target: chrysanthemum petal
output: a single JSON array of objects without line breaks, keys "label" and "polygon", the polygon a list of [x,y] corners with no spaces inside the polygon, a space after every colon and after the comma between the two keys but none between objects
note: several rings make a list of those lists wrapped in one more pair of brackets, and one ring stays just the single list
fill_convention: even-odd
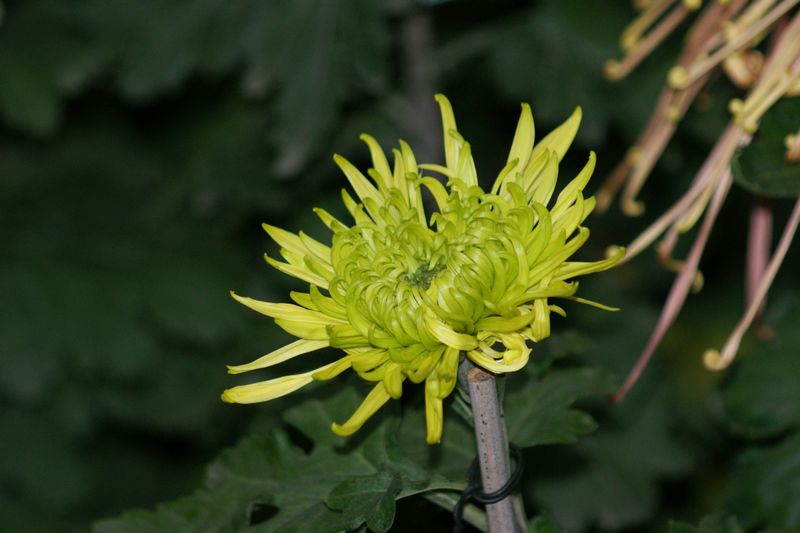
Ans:
[{"label": "chrysanthemum petal", "polygon": [[[513,306],[519,306],[533,301],[537,299],[544,299],[554,297],[565,297],[572,296],[576,291],[578,287],[577,282],[567,283],[560,279],[554,279],[550,281],[542,284],[544,286],[530,288],[523,293],[517,296],[509,298],[509,304]],[[490,328],[478,328],[481,329],[492,329]]]},{"label": "chrysanthemum petal", "polygon": [[531,323],[530,329],[533,340],[539,342],[550,336],[551,329],[550,326],[550,310],[546,300],[544,299],[538,299],[533,302],[533,311],[534,317]]},{"label": "chrysanthemum petal", "polygon": [[555,190],[558,176],[558,155],[553,151],[547,150],[537,160],[542,164],[537,166],[536,170],[526,170],[525,175],[525,180],[526,192],[532,203],[536,202],[544,206],[548,204]]},{"label": "chrysanthemum petal", "polygon": [[300,256],[305,255],[308,251],[298,236],[292,233],[277,227],[265,223],[261,225],[266,232],[267,232],[274,241],[284,248],[291,251]]},{"label": "chrysanthemum petal", "polygon": [[342,358],[316,370],[311,373],[312,379],[319,381],[326,381],[332,379],[351,367],[353,356],[348,355]]},{"label": "chrysanthemum petal", "polygon": [[[369,198],[373,199],[378,205],[382,205],[386,199],[383,196],[356,167],[345,158],[337,154],[333,158],[335,162],[343,172],[358,196],[362,202]],[[371,215],[377,215],[377,213],[370,212]]]},{"label": "chrysanthemum petal", "polygon": [[402,384],[404,380],[401,366],[394,363],[388,363],[383,379],[383,383],[390,396],[394,399],[399,399],[402,395]]},{"label": "chrysanthemum petal", "polygon": [[477,340],[472,336],[456,332],[452,329],[436,316],[426,317],[425,323],[432,336],[447,346],[455,348],[462,351],[474,349],[477,345]]},{"label": "chrysanthemum petal", "polygon": [[581,247],[585,243],[589,236],[589,231],[586,227],[581,227],[573,238],[566,241],[563,231],[551,244],[556,245],[550,254],[547,249],[542,254],[545,258],[531,270],[530,275],[531,283],[535,284],[565,261]]},{"label": "chrysanthemum petal", "polygon": [[298,235],[305,246],[312,254],[321,260],[330,264],[331,258],[331,248],[309,236],[301,230]]},{"label": "chrysanthemum petal", "polygon": [[328,331],[329,326],[316,323],[310,323],[303,321],[294,321],[277,318],[273,322],[288,333],[299,338],[309,340],[325,340],[330,338]]},{"label": "chrysanthemum petal", "polygon": [[405,190],[405,194],[410,208],[416,211],[418,216],[417,220],[421,225],[426,225],[426,216],[421,194],[417,181],[419,177],[419,168],[413,152],[411,148],[402,138],[399,142],[400,146],[400,151],[396,151],[396,158],[399,157],[402,162],[402,173],[396,174],[395,179],[398,189]]},{"label": "chrysanthemum petal", "polygon": [[312,209],[315,213],[329,229],[335,233],[341,231],[346,231],[348,227],[322,208],[317,207]]},{"label": "chrysanthemum petal", "polygon": [[293,321],[301,321],[313,324],[327,325],[332,324],[345,324],[344,320],[326,315],[320,312],[311,310],[292,304],[266,302],[247,297],[240,296],[231,290],[231,296],[240,303],[260,313],[273,318],[283,319]]},{"label": "chrysanthemum petal", "polygon": [[468,187],[478,185],[477,174],[469,143],[464,142],[461,147],[459,155],[459,159],[457,169],[457,175]]},{"label": "chrysanthemum petal", "polygon": [[512,171],[519,169],[519,160],[515,159],[512,159],[502,168],[497,177],[494,183],[490,192],[491,195],[495,195],[500,192],[504,184],[509,177],[513,175]]},{"label": "chrysanthemum petal", "polygon": [[517,167],[520,171],[524,169],[527,164],[529,158],[534,144],[535,131],[533,118],[530,106],[526,103],[522,103],[522,109],[509,154],[507,160],[508,163],[517,158],[518,162]]},{"label": "chrysanthemum petal", "polygon": [[554,279],[561,279],[563,280],[609,269],[617,264],[624,258],[625,252],[624,247],[616,247],[611,255],[605,259],[599,261],[589,262],[568,262],[564,263],[558,267],[554,274]]},{"label": "chrysanthemum petal", "polygon": [[324,348],[329,346],[329,340],[307,340],[301,339],[280,348],[261,357],[250,363],[239,365],[231,365],[227,366],[229,374],[237,374],[257,369],[266,368],[283,362],[298,356]]},{"label": "chrysanthemum petal", "polygon": [[367,348],[359,348],[346,350],[353,356],[352,365],[353,369],[358,373],[367,372],[385,363],[389,359],[387,350],[369,347]]},{"label": "chrysanthemum petal", "polygon": [[457,349],[453,348],[447,348],[444,353],[438,366],[435,371],[439,384],[439,389],[437,394],[440,399],[443,399],[450,395],[455,388],[458,377],[458,366],[461,352]]},{"label": "chrysanthemum petal", "polygon": [[221,397],[223,401],[230,403],[236,403],[245,404],[263,402],[275,399],[294,392],[313,381],[310,372],[301,374],[285,376],[265,381],[235,387],[225,390]]},{"label": "chrysanthemum petal", "polygon": [[329,326],[326,329],[332,347],[343,349],[348,349],[360,347],[370,346],[369,340],[350,324],[338,324]]},{"label": "chrysanthemum petal", "polygon": [[410,369],[405,372],[413,383],[420,383],[427,378],[439,362],[440,359],[445,350],[445,346],[439,346],[417,360]]},{"label": "chrysanthemum petal", "polygon": [[441,441],[443,425],[443,403],[438,393],[438,383],[432,380],[427,380],[425,390],[425,398],[426,442],[429,444],[435,444]]},{"label": "chrysanthemum petal", "polygon": [[547,135],[538,143],[533,148],[530,158],[533,160],[545,149],[553,150],[557,154],[559,162],[563,159],[577,132],[582,116],[582,111],[581,107],[577,107],[569,118],[558,127]]},{"label": "chrysanthemum petal", "polygon": [[558,218],[563,211],[572,204],[587,184],[592,175],[595,168],[596,160],[596,154],[591,150],[587,163],[580,172],[560,193],[552,210],[552,215],[554,219]]},{"label": "chrysanthemum petal", "polygon": [[371,135],[365,134],[361,134],[360,139],[367,144],[371,156],[373,167],[378,173],[382,181],[377,182],[379,190],[387,189],[392,182],[392,173],[384,152],[377,141]]},{"label": "chrysanthemum petal", "polygon": [[328,280],[316,273],[311,271],[306,265],[299,266],[281,262],[274,259],[265,254],[264,259],[269,265],[286,274],[322,288],[327,289],[329,285]]},{"label": "chrysanthemum petal", "polygon": [[419,180],[420,184],[424,185],[432,194],[437,204],[437,206],[440,210],[446,206],[448,201],[448,195],[446,190],[442,184],[436,179],[429,177],[424,177]]},{"label": "chrysanthemum petal", "polygon": [[572,297],[567,297],[567,299],[580,303],[601,309],[607,311],[615,312],[620,310],[620,308],[606,305],[601,303],[575,296],[570,296]]},{"label": "chrysanthemum petal", "polygon": [[533,319],[533,313],[527,313],[509,318],[498,316],[493,316],[484,318],[478,321],[474,326],[480,331],[485,330],[506,333],[517,331],[527,326]]},{"label": "chrysanthemum petal", "polygon": [[445,159],[447,168],[455,174],[459,158],[459,142],[453,134],[457,129],[452,107],[448,99],[443,94],[436,94],[435,98],[440,108],[442,124],[444,135]]},{"label": "chrysanthemum petal", "polygon": [[381,407],[391,398],[383,383],[381,382],[375,386],[352,416],[345,423],[341,424],[333,423],[331,427],[334,432],[341,436],[347,436],[352,434],[362,427],[365,422]]},{"label": "chrysanthemum petal", "polygon": [[[488,336],[486,343],[482,343],[479,349],[471,350],[466,353],[467,357],[474,363],[489,371],[500,374],[517,371],[523,367],[528,362],[530,351],[522,335],[506,335],[500,334]],[[486,354],[486,352],[493,352],[489,344],[499,339],[505,345],[505,349],[502,354],[499,360]]]}]

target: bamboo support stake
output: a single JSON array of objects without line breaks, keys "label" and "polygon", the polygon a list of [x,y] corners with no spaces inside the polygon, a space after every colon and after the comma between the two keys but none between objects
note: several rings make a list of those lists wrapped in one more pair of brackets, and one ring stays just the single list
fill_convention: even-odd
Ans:
[{"label": "bamboo support stake", "polygon": [[[509,478],[510,472],[509,467],[508,444],[494,376],[480,368],[476,367],[468,371],[467,378],[472,410],[482,483],[484,493],[491,493],[500,490]],[[508,496],[499,502],[486,505],[488,533],[516,533],[520,530],[516,522],[512,497]]]}]

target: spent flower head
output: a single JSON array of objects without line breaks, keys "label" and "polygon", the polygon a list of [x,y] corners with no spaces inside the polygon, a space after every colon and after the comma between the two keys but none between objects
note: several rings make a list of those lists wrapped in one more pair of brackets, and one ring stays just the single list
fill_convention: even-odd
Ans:
[{"label": "spent flower head", "polygon": [[[612,79],[623,78],[695,11],[700,11],[686,38],[676,65],[672,67],[647,125],[625,157],[598,192],[598,209],[606,209],[618,190],[622,189],[620,204],[623,211],[632,216],[642,215],[646,206],[637,198],[661,154],[694,100],[723,73],[744,95],[729,102],[730,121],[682,197],[645,229],[629,246],[626,261],[633,258],[663,235],[663,239],[657,247],[658,256],[664,266],[678,273],[652,336],[616,398],[621,399],[634,384],[678,314],[690,290],[699,291],[703,284],[699,263],[712,229],[733,181],[731,162],[738,150],[749,144],[763,117],[779,100],[800,95],[800,0],[716,0],[704,3],[698,0],[636,0],[641,13],[622,33],[620,44],[626,56],[620,61],[613,60],[606,63],[606,75]],[[734,359],[743,335],[763,309],[767,294],[800,223],[800,201],[798,197],[778,245],[770,252],[772,217],[768,207],[758,199],[751,212],[747,254],[747,309],[721,350],[708,349],[702,359],[707,368],[717,370],[727,367]],[[680,237],[691,229],[703,218],[689,253],[683,261],[672,256]],[[787,162],[797,163],[800,158],[800,134],[787,131],[785,141]]]},{"label": "spent flower head", "polygon": [[[418,164],[410,147],[401,140],[391,168],[381,148],[371,136],[362,135],[373,160],[366,176],[339,154],[333,157],[358,197],[342,190],[343,201],[354,222],[349,226],[319,207],[315,211],[332,233],[331,245],[265,224],[266,231],[280,246],[284,262],[267,257],[270,266],[310,284],[308,292],[291,292],[295,304],[264,302],[232,294],[237,301],[269,317],[298,340],[247,364],[228,367],[231,374],[265,368],[328,346],[345,352],[342,358],[310,371],[228,389],[221,395],[226,402],[249,403],[268,401],[290,393],[316,380],[328,380],[349,369],[375,386],[349,420],[331,427],[339,435],[350,435],[391,398],[400,399],[405,381],[424,385],[428,444],[441,441],[444,401],[456,385],[461,354],[488,371],[501,374],[519,370],[528,362],[532,344],[550,336],[550,313],[565,314],[551,299],[568,299],[610,309],[575,296],[578,276],[610,268],[621,260],[625,251],[617,247],[603,260],[589,263],[568,260],[586,242],[590,231],[581,225],[596,203],[582,194],[596,164],[593,152],[583,170],[561,190],[552,205],[559,165],[576,133],[582,115],[579,107],[565,123],[534,145],[534,126],[530,106],[524,104],[508,158],[489,193],[480,188],[469,144],[459,135],[449,101],[437,94],[444,129],[445,165]],[[423,204],[423,187],[432,197],[438,209],[428,216]],[[440,173],[448,180],[446,186],[425,171]]]}]

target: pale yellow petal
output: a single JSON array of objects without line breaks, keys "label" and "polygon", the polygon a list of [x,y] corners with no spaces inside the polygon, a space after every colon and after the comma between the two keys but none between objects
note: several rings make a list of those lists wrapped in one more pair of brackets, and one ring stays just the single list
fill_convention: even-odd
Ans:
[{"label": "pale yellow petal", "polygon": [[521,170],[527,165],[533,146],[535,133],[533,117],[530,106],[526,103],[522,103],[522,109],[510,151],[507,160],[508,164],[514,159],[518,160],[517,168]]},{"label": "pale yellow petal", "polygon": [[438,366],[435,371],[439,382],[437,395],[441,400],[450,395],[454,389],[458,378],[458,365],[461,352],[457,349],[453,348],[447,348]]},{"label": "pale yellow petal", "polygon": [[471,149],[469,143],[463,143],[460,151],[457,172],[457,177],[463,181],[468,187],[476,186],[478,185],[477,174],[473,158],[471,154]]},{"label": "pale yellow petal", "polygon": [[542,163],[536,166],[536,170],[526,171],[524,184],[526,192],[532,203],[535,202],[545,206],[549,203],[552,196],[555,190],[558,176],[558,158],[554,151],[545,151],[538,160]]},{"label": "pale yellow petal", "polygon": [[610,257],[599,261],[589,262],[567,262],[558,267],[554,274],[554,279],[567,279],[587,274],[606,270],[616,265],[624,258],[625,252],[624,247],[616,247]]},{"label": "pale yellow petal", "polygon": [[582,116],[582,111],[580,107],[577,107],[569,118],[535,145],[530,156],[531,160],[535,160],[541,152],[547,149],[552,150],[557,154],[559,162],[563,159],[577,132]]},{"label": "pale yellow petal", "polygon": [[381,181],[377,182],[379,189],[387,189],[392,182],[392,173],[384,152],[377,141],[371,136],[367,134],[361,134],[360,139],[367,144],[371,156],[373,167],[377,172]]},{"label": "pale yellow petal", "polygon": [[311,375],[314,380],[321,381],[327,381],[337,376],[346,370],[352,367],[353,356],[349,355],[322,367],[312,372]]},{"label": "pale yellow petal", "polygon": [[[373,199],[378,205],[383,205],[385,201],[383,196],[355,166],[342,156],[336,154],[333,158],[335,162],[343,172],[358,196],[362,202],[369,198]],[[377,215],[377,213],[370,212],[371,215]]]},{"label": "pale yellow petal", "polygon": [[427,379],[425,391],[426,435],[426,442],[429,444],[436,444],[441,441],[443,425],[443,404],[442,400],[438,395],[438,384]]},{"label": "pale yellow petal", "polygon": [[302,242],[299,236],[277,227],[265,223],[261,225],[265,231],[269,234],[271,238],[283,248],[301,256],[302,256],[309,252]]},{"label": "pale yellow petal", "polygon": [[301,231],[298,234],[305,247],[315,256],[329,264],[331,263],[331,248],[307,235],[307,234]]},{"label": "pale yellow petal", "polygon": [[329,285],[328,280],[316,273],[309,270],[306,265],[300,266],[281,262],[274,259],[265,254],[264,258],[269,265],[286,274],[322,288],[327,289]]},{"label": "pale yellow petal", "polygon": [[425,320],[425,324],[432,336],[440,342],[447,346],[463,351],[475,349],[477,346],[477,341],[474,336],[469,335],[456,332],[443,322],[437,316],[428,316]]},{"label": "pale yellow petal", "polygon": [[362,427],[367,420],[391,398],[382,381],[375,386],[352,416],[345,423],[341,424],[333,423],[331,427],[334,432],[341,436],[347,436],[352,434]]},{"label": "pale yellow petal", "polygon": [[221,397],[223,401],[230,403],[248,404],[269,401],[291,393],[299,389],[313,381],[310,373],[286,376],[246,385],[238,386],[224,391]]},{"label": "pale yellow petal", "polygon": [[402,384],[404,380],[401,366],[394,363],[388,363],[383,379],[383,383],[390,396],[394,399],[399,399],[402,395]]},{"label": "pale yellow petal", "polygon": [[552,215],[554,219],[560,216],[563,211],[572,204],[587,184],[592,175],[595,168],[596,160],[596,154],[591,150],[588,161],[580,172],[560,193],[552,210]]},{"label": "pale yellow petal", "polygon": [[452,107],[448,99],[443,94],[436,94],[435,98],[440,108],[443,132],[444,132],[444,140],[446,167],[452,172],[456,172],[459,159],[460,144],[458,138],[452,134],[457,133],[457,129]]},{"label": "pale yellow petal", "polygon": [[500,358],[498,359],[486,354],[494,352],[488,344],[482,344],[480,349],[472,350],[466,353],[467,357],[475,364],[491,372],[499,374],[518,371],[526,365],[529,359],[530,348],[528,348],[522,335],[500,335],[488,337],[488,341],[501,340],[507,349],[499,354]]},{"label": "pale yellow petal", "polygon": [[326,315],[320,312],[307,309],[293,304],[283,303],[275,303],[256,300],[252,298],[239,296],[235,292],[231,291],[231,296],[240,303],[260,313],[273,318],[282,319],[293,321],[301,321],[313,324],[329,325],[330,324],[344,324],[344,320]]},{"label": "pale yellow petal", "polygon": [[337,219],[324,209],[316,207],[312,209],[314,212],[330,230],[334,232],[347,230],[349,228]]},{"label": "pale yellow petal", "polygon": [[257,369],[266,368],[284,362],[297,356],[311,352],[329,346],[329,340],[305,340],[301,339],[280,348],[249,363],[241,365],[231,365],[227,366],[229,374],[237,374]]},{"label": "pale yellow petal", "polygon": [[567,298],[567,299],[580,303],[608,311],[615,312],[620,310],[620,308],[606,305],[601,303],[579,297],[573,296]]}]

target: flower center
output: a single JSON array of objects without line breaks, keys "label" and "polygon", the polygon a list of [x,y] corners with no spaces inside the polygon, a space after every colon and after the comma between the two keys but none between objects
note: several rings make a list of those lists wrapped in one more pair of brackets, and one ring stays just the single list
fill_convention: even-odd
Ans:
[{"label": "flower center", "polygon": [[335,275],[330,284],[331,297],[347,309],[348,322],[373,345],[390,350],[422,345],[429,349],[440,344],[430,334],[426,321],[436,317],[457,333],[474,334],[479,321],[488,316],[513,316],[519,314],[517,299],[530,285],[529,268],[537,234],[543,230],[538,224],[536,211],[527,204],[519,205],[494,197],[490,198],[477,188],[452,191],[446,208],[432,217],[432,228],[421,224],[415,212],[394,217],[388,209],[384,219],[377,221],[361,217],[356,225],[334,235],[333,248]]},{"label": "flower center", "polygon": [[428,290],[434,277],[443,270],[445,269],[445,264],[437,264],[431,268],[426,263],[417,268],[417,270],[412,273],[406,275],[404,279],[413,286],[419,287],[423,290]]}]

